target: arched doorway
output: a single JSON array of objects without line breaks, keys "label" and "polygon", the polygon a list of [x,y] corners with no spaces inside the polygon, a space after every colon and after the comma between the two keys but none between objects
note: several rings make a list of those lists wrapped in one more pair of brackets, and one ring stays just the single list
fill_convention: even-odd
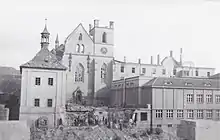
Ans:
[{"label": "arched doorway", "polygon": [[76,102],[77,104],[81,104],[82,102],[82,91],[80,90],[79,89],[76,93]]}]

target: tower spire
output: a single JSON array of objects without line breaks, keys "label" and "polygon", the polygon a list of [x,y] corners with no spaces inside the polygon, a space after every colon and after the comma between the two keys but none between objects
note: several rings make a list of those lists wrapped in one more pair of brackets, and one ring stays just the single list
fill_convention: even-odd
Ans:
[{"label": "tower spire", "polygon": [[58,34],[57,34],[56,38],[55,43],[59,43]]},{"label": "tower spire", "polygon": [[55,42],[55,48],[56,50],[59,46],[59,43],[58,34],[57,34]]},{"label": "tower spire", "polygon": [[41,48],[48,48],[49,44],[49,38],[50,34],[47,29],[47,19],[45,19],[45,26],[43,32],[41,34]]}]

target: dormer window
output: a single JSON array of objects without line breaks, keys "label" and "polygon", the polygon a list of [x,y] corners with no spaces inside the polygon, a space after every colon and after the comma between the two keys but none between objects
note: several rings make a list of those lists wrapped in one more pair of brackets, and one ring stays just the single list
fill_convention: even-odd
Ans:
[{"label": "dormer window", "polygon": [[80,33],[79,38],[80,42],[82,39],[82,33]]},{"label": "dormer window", "polygon": [[106,36],[107,36],[105,31],[102,36],[102,43],[107,43],[107,41]]},{"label": "dormer window", "polygon": [[192,86],[194,84],[187,82],[185,82],[185,86]]},{"label": "dormer window", "polygon": [[211,85],[211,83],[204,83],[204,86],[210,87]]},{"label": "dormer window", "polygon": [[170,81],[166,81],[165,80],[164,85],[172,85],[172,82]]}]

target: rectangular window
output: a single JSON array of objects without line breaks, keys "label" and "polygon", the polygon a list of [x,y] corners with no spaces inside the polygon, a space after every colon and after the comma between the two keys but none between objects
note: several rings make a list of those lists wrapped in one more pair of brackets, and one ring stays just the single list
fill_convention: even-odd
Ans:
[{"label": "rectangular window", "polygon": [[166,69],[162,69],[162,75],[165,75],[166,73]]},{"label": "rectangular window", "polygon": [[207,77],[210,77],[210,72],[207,72]]},{"label": "rectangular window", "polygon": [[218,103],[219,105],[220,101],[220,95],[216,95],[215,97],[216,101],[216,103]]},{"label": "rectangular window", "polygon": [[197,110],[197,119],[203,119],[203,110]]},{"label": "rectangular window", "polygon": [[177,110],[177,118],[183,118],[183,113],[184,115],[183,111],[184,110]]},{"label": "rectangular window", "polygon": [[194,114],[193,110],[187,110],[187,118],[189,119],[193,119],[194,118]]},{"label": "rectangular window", "polygon": [[207,95],[206,96],[206,102],[208,103],[212,103],[212,96],[213,95],[209,94]]},{"label": "rectangular window", "polygon": [[161,124],[157,124],[158,129],[159,128],[163,126]]},{"label": "rectangular window", "polygon": [[132,73],[135,73],[135,68],[133,66],[132,71]]},{"label": "rectangular window", "polygon": [[52,99],[48,99],[47,101],[47,105],[48,107],[52,107]]},{"label": "rectangular window", "polygon": [[152,74],[156,74],[156,68],[153,68],[152,70]]},{"label": "rectangular window", "polygon": [[212,110],[206,110],[206,118],[208,119],[212,119],[213,113],[212,115]]},{"label": "rectangular window", "polygon": [[193,103],[193,94],[187,94],[187,103]]},{"label": "rectangular window", "polygon": [[195,73],[196,76],[199,76],[198,70],[196,70]]},{"label": "rectangular window", "polygon": [[147,118],[148,116],[146,112],[141,112],[140,117],[141,115],[141,121],[147,121]]},{"label": "rectangular window", "polygon": [[167,118],[173,118],[173,110],[167,110],[166,115]]},{"label": "rectangular window", "polygon": [[35,107],[39,107],[40,105],[40,99],[35,99],[34,101],[34,105]]},{"label": "rectangular window", "polygon": [[35,85],[40,85],[41,81],[40,77],[36,77],[35,80]]},{"label": "rectangular window", "polygon": [[156,110],[156,118],[163,118],[163,111],[161,110]]},{"label": "rectangular window", "polygon": [[146,68],[142,68],[142,74],[145,74],[146,72]]},{"label": "rectangular window", "polygon": [[52,87],[53,83],[53,78],[48,78],[48,85],[51,85]]},{"label": "rectangular window", "polygon": [[197,97],[197,103],[203,103],[203,94],[198,94],[196,95]]},{"label": "rectangular window", "polygon": [[124,66],[121,66],[121,73],[124,73]]},{"label": "rectangular window", "polygon": [[216,119],[219,120],[220,120],[220,110],[216,110]]},{"label": "rectangular window", "polygon": [[168,124],[168,127],[172,127],[172,124]]}]

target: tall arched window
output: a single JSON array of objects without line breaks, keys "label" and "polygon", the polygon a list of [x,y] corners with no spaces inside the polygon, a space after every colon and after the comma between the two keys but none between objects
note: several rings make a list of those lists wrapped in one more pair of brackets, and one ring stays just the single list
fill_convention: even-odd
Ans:
[{"label": "tall arched window", "polygon": [[82,40],[82,33],[80,33],[79,38],[79,40]]},{"label": "tall arched window", "polygon": [[106,78],[107,70],[107,65],[104,63],[101,68],[101,82],[104,82]]},{"label": "tall arched window", "polygon": [[81,48],[81,53],[84,53],[85,49],[85,47],[82,43]]},{"label": "tall arched window", "polygon": [[78,43],[76,46],[76,52],[79,53],[80,53],[80,45]]},{"label": "tall arched window", "polygon": [[105,43],[107,42],[106,37],[107,35],[105,31],[102,36],[102,42]]},{"label": "tall arched window", "polygon": [[84,68],[82,64],[80,63],[76,66],[75,75],[75,82],[84,82]]}]

